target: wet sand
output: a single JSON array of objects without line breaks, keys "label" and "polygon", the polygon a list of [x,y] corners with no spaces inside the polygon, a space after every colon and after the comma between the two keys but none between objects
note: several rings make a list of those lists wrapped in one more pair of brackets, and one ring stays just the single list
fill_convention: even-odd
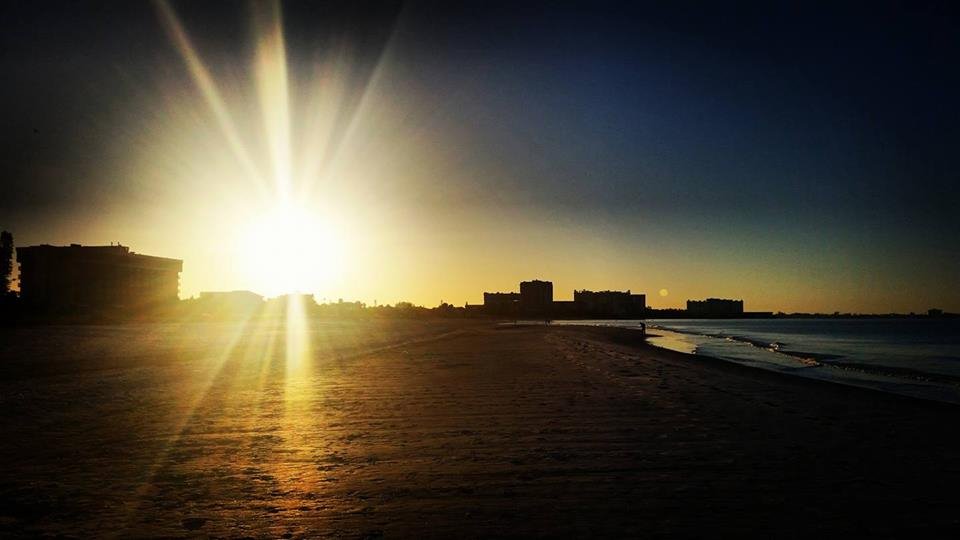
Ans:
[{"label": "wet sand", "polygon": [[649,347],[628,330],[566,327],[496,328],[486,323],[363,322],[310,324],[308,351],[282,327],[222,325],[0,329],[0,500],[0,532],[3,536],[218,537],[278,537],[705,536],[806,537],[830,532],[862,536],[942,536],[960,530],[960,436],[956,435],[960,408],[790,377]]}]

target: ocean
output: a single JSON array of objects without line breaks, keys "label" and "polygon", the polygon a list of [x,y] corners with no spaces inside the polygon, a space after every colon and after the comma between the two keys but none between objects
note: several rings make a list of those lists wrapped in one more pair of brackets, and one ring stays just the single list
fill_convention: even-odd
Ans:
[{"label": "ocean", "polygon": [[763,369],[927,399],[960,403],[960,319],[879,319],[746,319],[611,321],[570,321],[566,323],[634,327],[645,321],[651,345],[682,352],[703,355]]}]

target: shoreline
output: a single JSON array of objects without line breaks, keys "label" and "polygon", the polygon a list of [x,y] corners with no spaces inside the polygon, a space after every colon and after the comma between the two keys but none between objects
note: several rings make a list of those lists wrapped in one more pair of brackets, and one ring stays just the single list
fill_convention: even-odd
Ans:
[{"label": "shoreline", "polygon": [[[637,335],[624,338],[624,342],[642,351],[646,347],[670,355],[677,355],[679,359],[697,363],[709,367],[720,369],[730,369],[747,374],[755,374],[759,377],[771,376],[778,381],[791,383],[812,384],[816,386],[827,385],[834,387],[840,387],[841,391],[852,390],[856,392],[867,392],[870,396],[879,395],[893,398],[897,400],[906,400],[932,404],[953,408],[960,407],[960,402],[945,401],[923,396],[898,393],[880,388],[855,384],[842,380],[812,377],[741,363],[737,361],[704,354],[679,351],[649,343]],[[611,326],[565,325],[566,328],[575,328],[614,329],[628,334],[640,332],[629,328]],[[651,336],[648,330],[646,337]],[[844,369],[838,365],[836,369]]]},{"label": "shoreline", "polygon": [[[655,340],[646,344],[670,351],[711,358],[717,361],[736,364],[753,369],[777,373],[781,375],[815,380],[909,397],[916,399],[960,405],[960,376],[934,371],[925,371],[913,368],[870,363],[865,361],[842,361],[843,356],[823,353],[807,353],[775,347],[765,341],[736,335],[705,333],[682,328],[678,329],[663,326],[655,322],[647,322],[647,336]],[[709,351],[700,352],[694,342],[682,341],[682,345],[690,347],[690,351],[655,342],[658,338],[673,342],[672,335],[713,340],[724,340],[748,345],[757,351],[776,358],[781,355],[797,363],[792,365],[771,361],[763,357],[736,356],[726,357],[713,354]],[[573,327],[614,328],[631,329],[631,327],[608,324],[595,324],[592,320],[581,324],[563,324],[558,326]]]}]

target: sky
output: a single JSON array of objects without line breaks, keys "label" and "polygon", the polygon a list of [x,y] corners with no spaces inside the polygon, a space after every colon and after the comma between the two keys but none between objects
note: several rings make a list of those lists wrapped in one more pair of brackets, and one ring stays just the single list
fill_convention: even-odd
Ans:
[{"label": "sky", "polygon": [[519,280],[552,279],[556,299],[570,299],[574,289],[645,292],[651,307],[682,307],[688,298],[743,298],[746,309],[794,312],[919,312],[934,307],[960,312],[960,219],[960,154],[960,18],[950,3],[728,3],[516,3],[210,2],[47,3],[13,2],[3,9],[0,61],[5,77],[0,135],[0,227],[12,231],[17,245],[120,242],[139,253],[184,259],[180,296],[211,290],[249,289],[269,296],[296,290],[315,294],[318,301],[341,299],[383,304],[405,300],[424,305],[480,303],[483,291],[517,291]]}]

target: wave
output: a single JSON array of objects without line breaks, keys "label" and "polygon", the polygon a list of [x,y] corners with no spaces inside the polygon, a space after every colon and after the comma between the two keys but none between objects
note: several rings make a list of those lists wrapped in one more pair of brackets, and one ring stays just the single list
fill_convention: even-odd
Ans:
[{"label": "wave", "polygon": [[[672,328],[660,325],[651,325],[651,327],[676,333],[740,343],[762,350],[787,356],[798,361],[805,367],[818,368],[828,368],[867,375],[921,382],[930,382],[960,387],[960,376],[929,372],[911,368],[872,364],[861,362],[845,361],[843,355],[804,351],[789,348],[790,344],[776,341],[770,342],[746,336],[728,334],[721,332],[706,332]],[[949,360],[960,360],[954,357],[943,357]]]},{"label": "wave", "polygon": [[733,335],[722,333],[697,332],[685,329],[679,329],[667,327],[660,325],[651,325],[651,327],[666,330],[677,333],[731,341],[742,343],[761,349],[790,356],[800,361],[805,365],[812,366],[820,365],[820,362],[842,358],[842,356],[833,354],[805,352],[787,349],[788,344],[781,342],[769,342],[746,336]]}]

